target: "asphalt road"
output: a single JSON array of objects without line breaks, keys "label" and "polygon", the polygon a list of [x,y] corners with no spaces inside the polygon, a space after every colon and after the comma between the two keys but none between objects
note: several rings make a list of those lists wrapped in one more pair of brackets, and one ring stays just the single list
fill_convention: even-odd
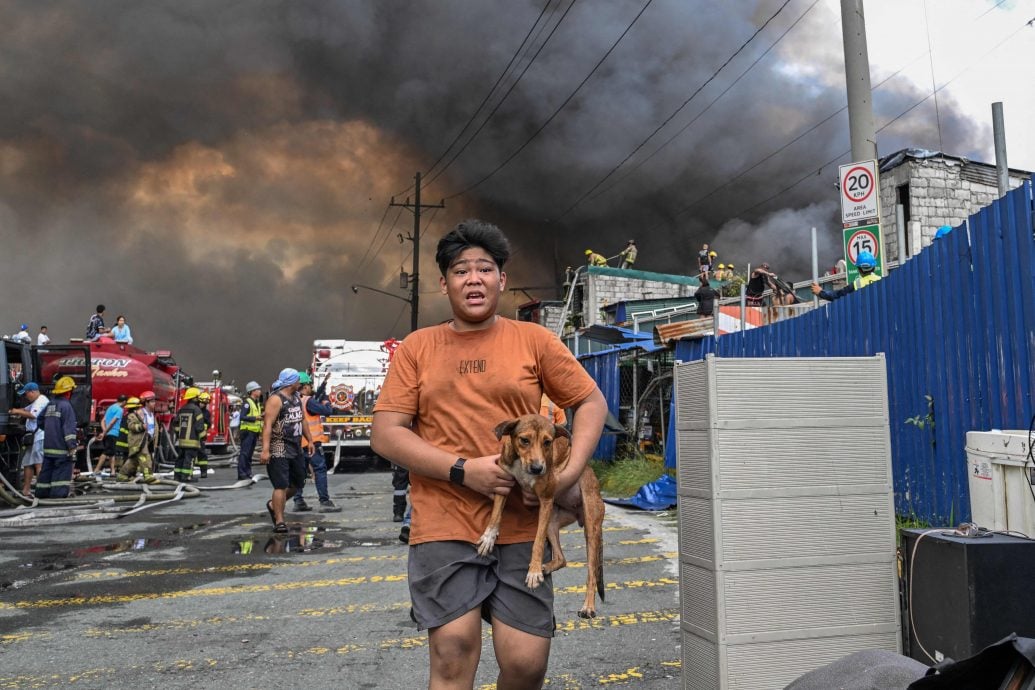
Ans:
[{"label": "asphalt road", "polygon": [[[119,520],[0,529],[0,689],[64,687],[87,688],[418,688],[427,686],[427,636],[410,621],[406,571],[407,547],[398,540],[399,524],[391,522],[391,486],[388,472],[332,475],[331,496],[344,509],[340,514],[290,513],[290,534],[274,536],[264,507],[270,488],[267,481],[248,489],[215,492]],[[608,506],[604,535],[607,599],[591,622],[576,617],[585,591],[585,548],[581,532],[567,530],[562,537],[569,565],[554,576],[558,630],[552,650],[547,687],[573,689],[606,686],[673,688],[680,686],[675,515],[657,515]],[[487,628],[475,688],[493,688],[497,671]],[[221,469],[201,486],[232,483],[233,470]]]}]

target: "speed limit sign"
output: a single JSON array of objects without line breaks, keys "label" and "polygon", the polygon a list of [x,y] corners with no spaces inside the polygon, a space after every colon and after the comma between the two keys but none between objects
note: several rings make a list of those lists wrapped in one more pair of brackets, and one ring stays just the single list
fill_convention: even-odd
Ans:
[{"label": "speed limit sign", "polygon": [[876,221],[879,216],[879,185],[877,173],[877,164],[875,160],[871,160],[839,166],[839,184],[841,193],[842,221],[843,225],[860,225],[868,221]]},{"label": "speed limit sign", "polygon": [[847,280],[850,285],[859,275],[857,264],[858,257],[863,252],[868,252],[876,258],[876,264],[875,273],[884,276],[884,260],[882,250],[881,233],[879,223],[867,226],[844,229],[844,245],[847,268]]}]

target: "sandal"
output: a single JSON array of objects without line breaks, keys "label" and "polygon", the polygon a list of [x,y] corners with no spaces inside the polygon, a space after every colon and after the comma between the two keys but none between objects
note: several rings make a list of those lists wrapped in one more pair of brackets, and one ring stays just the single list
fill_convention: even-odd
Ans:
[{"label": "sandal", "polygon": [[272,522],[275,526],[278,524],[276,520],[276,515],[272,505],[272,500],[266,502],[266,508],[268,512]]},{"label": "sandal", "polygon": [[273,531],[276,533],[287,533],[288,531],[287,525],[283,521],[278,523],[277,522]]}]

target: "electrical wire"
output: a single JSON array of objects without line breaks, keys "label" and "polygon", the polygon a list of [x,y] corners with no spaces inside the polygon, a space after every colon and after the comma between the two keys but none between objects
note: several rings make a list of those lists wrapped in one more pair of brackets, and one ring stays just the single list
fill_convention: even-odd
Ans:
[{"label": "electrical wire", "polygon": [[474,183],[445,198],[452,199],[467,193],[481,185],[505,167],[515,158],[538,136],[568,104],[588,81],[624,38],[654,0],[647,0],[643,6],[626,28],[586,76],[561,104],[532,135],[502,162],[495,168]]},{"label": "electrical wire", "polygon": [[[664,120],[615,166],[558,216],[558,220],[564,217],[602,185],[680,113],[705,88],[785,9],[792,0],[785,0],[781,6],[746,40],[699,86]],[[771,51],[773,47],[817,5],[819,0],[814,0],[805,12],[743,72],[714,100],[675,135],[676,137],[692,124],[724,95],[766,55]],[[668,139],[655,153],[669,143],[673,139]]]},{"label": "electrical wire", "polygon": [[371,258],[371,263],[382,252],[388,240],[391,236],[402,214],[404,207],[400,207],[391,227],[387,231],[378,249]]},{"label": "electrical wire", "polygon": [[[847,105],[806,130],[797,137],[754,164],[695,200],[672,215],[670,219],[657,223],[647,230],[648,234],[657,230],[670,220],[680,216],[749,172],[757,168],[847,109]],[[809,172],[776,193],[748,207],[741,209],[730,217],[735,217],[765,204],[780,196],[828,166],[851,154],[849,150],[841,153],[816,168],[811,168]],[[979,62],[1010,40],[1026,27],[1027,22],[1008,35],[935,90],[942,90],[972,68]],[[876,130],[880,133],[934,96],[934,90]],[[910,66],[914,62],[925,56],[926,53],[917,57],[913,61],[880,82],[875,88],[879,88]]]},{"label": "electrical wire", "polygon": [[542,51],[549,42],[572,8],[577,0],[571,0],[561,17],[553,27],[548,35],[519,75],[504,94],[502,99],[498,102],[471,136],[464,144],[450,159],[445,165],[436,172],[422,185],[422,189],[439,177],[467,148],[474,140],[499,109],[503,103],[520,81]]},{"label": "electrical wire", "polygon": [[363,256],[357,266],[356,270],[357,274],[362,269],[365,262],[375,241],[377,236],[380,232],[391,206],[390,203],[386,203],[385,210],[375,232],[371,237],[369,244]]},{"label": "electrical wire", "polygon": [[[425,176],[430,175],[435,168],[440,163],[473,123],[503,80],[526,47],[526,43],[530,46],[529,39],[533,32],[540,23],[554,0],[548,0],[533,24],[529,29],[522,41],[505,67],[470,117],[454,138],[427,170]],[[412,184],[395,196],[400,196],[414,188]],[[426,186],[422,184],[422,189]]]}]

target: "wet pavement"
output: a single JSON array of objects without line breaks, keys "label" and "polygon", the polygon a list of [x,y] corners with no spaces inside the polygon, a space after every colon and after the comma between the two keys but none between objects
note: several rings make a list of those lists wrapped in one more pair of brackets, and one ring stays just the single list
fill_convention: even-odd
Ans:
[{"label": "wet pavement", "polygon": [[[391,474],[373,472],[330,476],[331,494],[342,513],[288,512],[288,534],[274,534],[264,506],[271,490],[267,481],[246,489],[214,492],[118,520],[0,529],[0,689],[67,687],[84,688],[196,687],[419,688],[427,684],[427,636],[410,621],[406,574],[406,546],[398,540],[399,524],[391,522]],[[588,621],[576,617],[585,592],[585,547],[581,532],[569,529],[561,536],[570,564],[554,576],[557,629],[551,656],[547,687],[574,689],[605,686],[671,688],[680,687],[675,517],[608,506],[604,532],[607,603],[598,604],[598,618]],[[492,688],[497,672],[487,627],[475,688]],[[229,484],[231,471],[223,469],[200,486]]]}]

